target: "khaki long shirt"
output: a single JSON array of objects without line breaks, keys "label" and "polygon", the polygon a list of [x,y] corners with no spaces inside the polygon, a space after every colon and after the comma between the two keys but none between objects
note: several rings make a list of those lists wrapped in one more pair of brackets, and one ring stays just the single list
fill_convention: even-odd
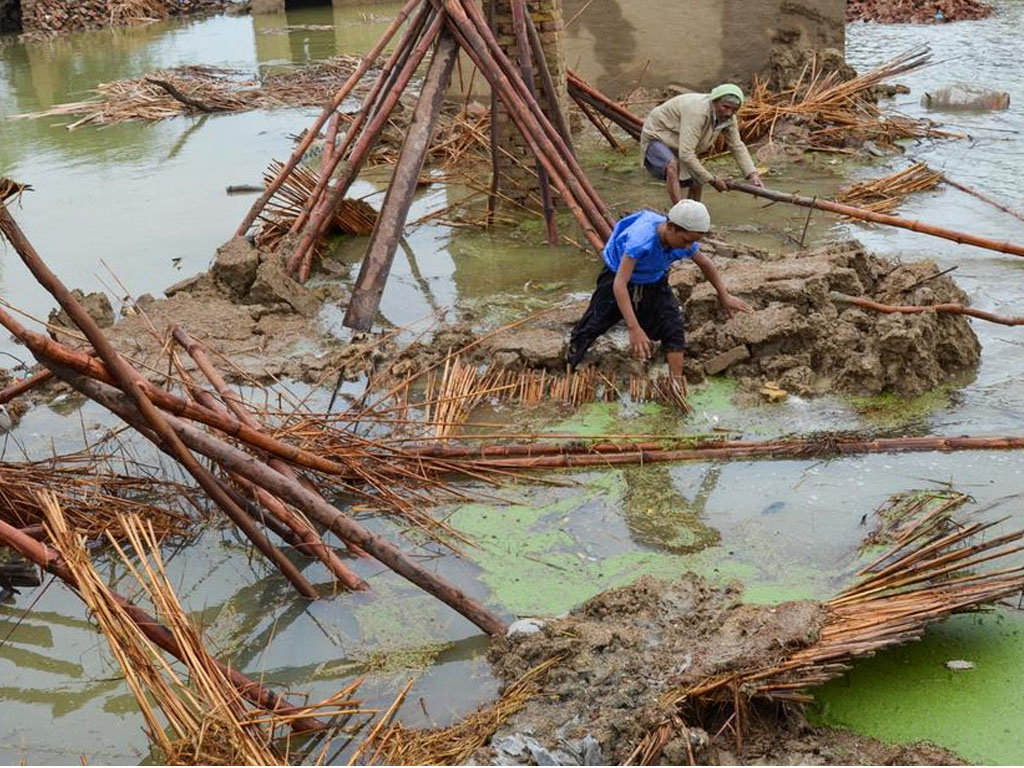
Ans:
[{"label": "khaki long shirt", "polygon": [[716,125],[710,94],[686,93],[672,98],[654,108],[644,122],[641,134],[641,164],[652,139],[660,141],[676,152],[679,160],[679,179],[684,180],[694,177],[707,184],[715,177],[703,166],[697,155],[707,150],[719,133],[724,131],[727,144],[744,177],[756,170],[749,153],[740,137],[735,116]]}]

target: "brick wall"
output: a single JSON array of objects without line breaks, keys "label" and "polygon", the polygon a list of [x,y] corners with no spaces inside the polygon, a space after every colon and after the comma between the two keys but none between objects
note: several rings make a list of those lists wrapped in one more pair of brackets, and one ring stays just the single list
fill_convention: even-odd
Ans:
[{"label": "brick wall", "polygon": [[[523,201],[538,192],[534,158],[526,142],[503,106],[499,103],[497,119],[501,136],[500,145],[521,161],[521,166],[504,155],[499,155],[500,187],[503,194],[516,200]],[[566,61],[561,32],[563,23],[562,12],[562,0],[526,0],[527,9],[537,29],[563,113],[567,115]],[[519,60],[509,0],[497,0],[496,15],[496,29],[499,43],[513,63],[518,66]],[[550,108],[536,66],[534,66],[535,92],[545,112],[550,114]],[[534,207],[540,207],[535,198],[530,204]]]}]

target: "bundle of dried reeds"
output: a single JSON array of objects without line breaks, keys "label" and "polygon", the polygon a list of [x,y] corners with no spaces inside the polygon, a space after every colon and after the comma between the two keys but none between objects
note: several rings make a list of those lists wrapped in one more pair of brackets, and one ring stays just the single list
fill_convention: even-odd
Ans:
[{"label": "bundle of dried reeds", "polygon": [[167,18],[171,13],[167,0],[108,0],[110,19],[110,26],[127,26],[141,23],[147,21],[154,21]]},{"label": "bundle of dried reeds", "polygon": [[838,202],[856,206],[863,209],[880,213],[890,213],[903,203],[910,194],[935,188],[944,178],[943,174],[930,169],[926,163],[918,162],[905,169],[884,177],[855,183],[842,190],[835,198]]},{"label": "bundle of dried reeds", "polygon": [[[952,614],[973,611],[1024,591],[1024,566],[1006,565],[995,570],[979,571],[978,566],[1000,560],[1023,550],[1024,530],[987,538],[999,522],[955,524],[934,508],[916,507],[916,518],[905,522],[894,545],[859,572],[860,581],[826,603],[826,618],[817,642],[766,668],[734,670],[686,688],[668,691],[661,702],[675,717],[694,718],[702,705],[712,702],[732,703],[737,720],[742,724],[744,703],[754,697],[800,702],[811,699],[806,689],[819,685],[847,671],[852,660],[872,655],[883,648],[920,638],[928,625]],[[674,729],[664,727],[671,719],[651,731],[634,752],[630,762],[655,764]]]},{"label": "bundle of dried reeds", "polygon": [[[288,233],[296,219],[301,213],[317,183],[318,177],[314,171],[298,166],[289,174],[270,199],[260,215],[261,226],[256,236],[256,243],[262,249],[274,251],[280,242]],[[352,235],[370,235],[378,215],[371,205],[363,200],[346,198],[338,208],[333,224],[333,230]],[[283,163],[274,160],[264,174],[265,183],[271,183],[283,167]]]},{"label": "bundle of dried reeds", "polygon": [[159,618],[170,629],[186,671],[184,675],[167,662],[161,650],[149,639],[95,569],[84,542],[63,515],[55,497],[44,493],[39,499],[46,510],[48,535],[74,578],[79,593],[103,633],[146,722],[148,737],[161,754],[162,762],[173,765],[278,765],[287,762],[288,751],[282,752],[275,742],[279,735],[289,735],[291,720],[320,715],[336,721],[367,713],[350,697],[359,686],[358,682],[327,701],[288,713],[257,709],[244,699],[223,667],[206,651],[201,637],[180,604],[165,570],[157,537],[152,527],[133,517],[124,515],[119,522],[131,550],[125,550],[111,537],[120,558]]},{"label": "bundle of dried reeds", "polygon": [[776,93],[770,92],[764,82],[756,78],[752,92],[739,111],[738,118],[744,142],[751,143],[764,139],[772,141],[777,127],[781,122],[799,126],[801,139],[808,149],[831,150],[870,140],[881,146],[893,146],[896,140],[910,138],[965,138],[962,134],[940,130],[930,121],[885,114],[875,101],[872,90],[885,80],[923,68],[931,63],[931,52],[927,46],[918,46],[859,76],[844,82],[836,72],[820,72],[816,63],[806,68],[792,89]]},{"label": "bundle of dried reeds", "polygon": [[132,120],[156,121],[190,114],[319,105],[332,93],[338,78],[355,69],[359,59],[349,56],[340,56],[293,72],[271,74],[261,81],[242,71],[198,65],[190,65],[159,71],[143,77],[126,79],[98,85],[96,99],[58,105],[43,112],[15,115],[11,118],[32,118],[50,116],[84,115],[66,127],[72,129],[88,124],[109,124]]},{"label": "bundle of dried reeds", "polygon": [[118,518],[121,513],[131,512],[144,517],[162,537],[179,537],[188,535],[193,528],[194,520],[188,508],[199,509],[194,490],[182,484],[147,476],[141,471],[134,475],[113,472],[105,467],[103,457],[89,453],[36,462],[0,462],[0,519],[17,528],[36,530],[43,520],[43,510],[39,505],[38,494],[46,489],[59,501],[76,531],[87,538],[95,539],[108,532],[119,538]]}]

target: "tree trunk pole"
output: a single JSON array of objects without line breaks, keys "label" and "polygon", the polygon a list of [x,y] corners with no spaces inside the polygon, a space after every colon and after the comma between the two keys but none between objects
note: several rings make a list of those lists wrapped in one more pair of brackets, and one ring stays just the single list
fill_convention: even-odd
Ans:
[{"label": "tree trunk pole", "polygon": [[426,76],[397,162],[363,260],[343,322],[344,326],[362,331],[371,329],[403,230],[435,127],[458,53],[458,47],[446,28],[440,32],[433,60]]},{"label": "tree trunk pole", "polygon": [[729,188],[762,198],[831,212],[857,219],[869,221],[905,229],[953,241],[960,244],[974,245],[981,248],[1024,257],[1024,246],[994,240],[890,215],[878,213],[864,209],[817,198],[811,198],[755,186],[744,182],[730,181]]}]

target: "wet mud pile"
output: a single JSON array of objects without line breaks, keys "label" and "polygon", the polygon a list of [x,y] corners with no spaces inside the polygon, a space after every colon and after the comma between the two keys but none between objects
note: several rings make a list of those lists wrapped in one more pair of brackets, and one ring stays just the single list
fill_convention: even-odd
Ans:
[{"label": "wet mud pile", "polygon": [[[771,607],[743,604],[740,586],[713,587],[699,577],[689,573],[671,584],[646,577],[627,587],[611,590],[591,599],[567,617],[554,620],[532,633],[516,633],[496,643],[489,654],[495,673],[509,685],[543,662],[558,658],[542,686],[542,692],[502,726],[487,745],[476,752],[471,762],[482,764],[623,764],[646,734],[664,720],[667,714],[658,701],[670,688],[693,685],[721,673],[774,663],[796,650],[816,642],[824,616],[823,606],[811,601],[790,602]],[[835,732],[809,728],[799,716],[786,718],[777,712],[751,718],[742,757],[747,762],[824,764],[874,762],[882,764],[901,758],[915,763],[960,762],[948,752],[928,747],[899,750],[846,734],[837,739]],[[689,748],[680,736],[666,745],[662,764],[689,764],[691,753],[695,762],[717,764],[737,763],[733,735],[711,736],[720,726],[710,713],[707,723],[690,723]]]},{"label": "wet mud pile", "polygon": [[[693,264],[677,265],[669,277],[683,308],[687,329],[687,376],[693,383],[709,375],[725,373],[752,391],[769,382],[802,397],[838,392],[856,396],[870,396],[887,393],[913,397],[945,383],[969,380],[980,359],[980,344],[966,317],[946,314],[883,314],[840,303],[835,297],[864,297],[889,305],[928,305],[942,303],[968,304],[967,295],[930,260],[899,264],[868,253],[855,241],[842,242],[784,257],[720,242],[707,243],[705,251],[711,255],[730,291],[748,303],[755,312],[726,318],[712,287]],[[583,302],[540,319],[535,325],[510,331],[486,342],[487,354],[497,363],[563,370],[565,345],[573,323],[581,316],[587,303]],[[637,375],[644,367],[630,357],[628,343],[616,331],[598,340],[588,353],[583,365],[597,365],[605,375]]]}]

